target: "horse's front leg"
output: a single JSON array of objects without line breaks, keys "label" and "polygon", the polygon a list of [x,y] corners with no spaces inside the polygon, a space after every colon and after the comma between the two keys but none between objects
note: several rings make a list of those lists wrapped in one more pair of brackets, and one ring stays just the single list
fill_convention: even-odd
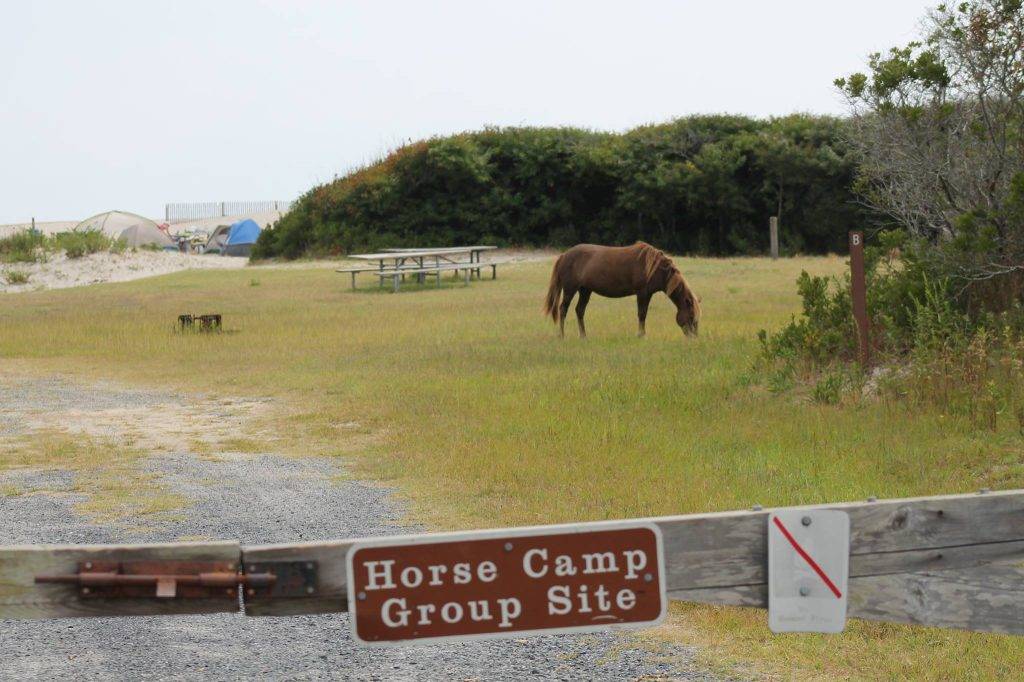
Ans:
[{"label": "horse's front leg", "polygon": [[644,337],[646,332],[645,329],[645,322],[651,297],[649,294],[639,293],[637,296],[638,322],[638,337]]},{"label": "horse's front leg", "polygon": [[580,289],[579,293],[579,297],[576,308],[580,338],[586,338],[586,333],[584,319],[585,311],[591,295],[591,291],[587,289]]}]

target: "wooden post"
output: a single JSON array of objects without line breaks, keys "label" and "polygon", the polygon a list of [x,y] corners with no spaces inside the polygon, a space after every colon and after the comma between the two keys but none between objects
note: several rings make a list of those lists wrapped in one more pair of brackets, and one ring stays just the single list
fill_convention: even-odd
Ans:
[{"label": "wooden post", "polygon": [[851,279],[852,310],[857,327],[858,341],[858,356],[862,366],[867,366],[870,361],[868,318],[866,306],[866,284],[864,264],[864,235],[862,231],[850,231],[849,236]]},{"label": "wooden post", "polygon": [[770,247],[771,257],[773,260],[778,259],[779,254],[778,233],[778,216],[770,216]]}]

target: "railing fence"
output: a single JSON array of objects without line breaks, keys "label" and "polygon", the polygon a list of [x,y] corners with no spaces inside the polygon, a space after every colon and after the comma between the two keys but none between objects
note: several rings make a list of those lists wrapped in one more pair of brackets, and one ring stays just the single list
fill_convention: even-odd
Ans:
[{"label": "railing fence", "polygon": [[[277,616],[348,611],[347,554],[357,539],[244,547],[237,541],[142,545],[0,546],[0,619],[195,613],[240,611],[239,584],[248,584],[247,575],[275,570],[276,587],[266,590],[255,584],[240,593],[247,616]],[[849,549],[848,616],[864,619],[1024,635],[1024,490],[986,491],[977,494],[882,500],[790,508],[804,513],[817,509],[841,510],[849,516]],[[753,510],[643,519],[660,527],[663,540],[668,599],[721,605],[767,607],[769,598],[768,511],[756,506]],[[218,588],[214,597],[191,594],[192,584],[162,595],[159,582],[106,597],[92,590],[120,564],[141,562],[152,573],[156,562],[214,562],[213,573],[193,579]],[[64,573],[60,581],[44,576]]]},{"label": "railing fence", "polygon": [[169,223],[175,223],[188,221],[245,214],[262,213],[277,211],[283,213],[287,212],[292,206],[293,201],[269,200],[258,201],[228,201],[165,203],[165,221]]}]

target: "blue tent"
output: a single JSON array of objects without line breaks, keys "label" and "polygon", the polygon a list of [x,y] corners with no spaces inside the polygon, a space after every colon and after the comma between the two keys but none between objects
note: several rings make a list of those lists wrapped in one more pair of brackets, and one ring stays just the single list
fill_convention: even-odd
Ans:
[{"label": "blue tent", "polygon": [[231,225],[225,245],[222,251],[222,255],[239,256],[248,256],[261,231],[261,229],[257,223],[251,219],[244,219]]}]

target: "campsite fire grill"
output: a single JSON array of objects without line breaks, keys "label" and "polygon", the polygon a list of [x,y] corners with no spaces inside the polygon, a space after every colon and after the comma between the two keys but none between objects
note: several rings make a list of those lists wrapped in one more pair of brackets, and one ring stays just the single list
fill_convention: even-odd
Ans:
[{"label": "campsite fire grill", "polygon": [[207,314],[201,315],[183,314],[178,316],[179,327],[183,331],[190,329],[197,329],[196,324],[198,321],[198,330],[205,332],[220,330],[222,326],[222,318],[221,314]]}]

